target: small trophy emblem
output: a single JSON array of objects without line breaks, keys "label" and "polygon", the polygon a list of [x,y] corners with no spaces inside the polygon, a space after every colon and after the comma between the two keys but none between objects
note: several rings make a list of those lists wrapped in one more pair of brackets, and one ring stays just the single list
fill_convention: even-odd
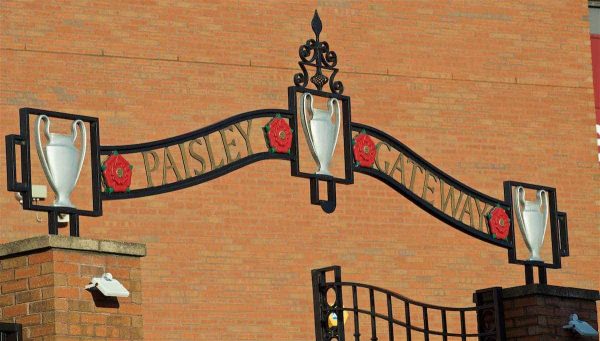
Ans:
[{"label": "small trophy emblem", "polygon": [[[313,96],[308,93],[303,93],[301,100],[301,107],[302,125],[309,144],[311,153],[318,166],[316,174],[331,176],[328,167],[334,153],[338,138],[341,121],[341,113],[339,101],[334,98],[328,99],[328,110],[315,109],[313,106]],[[336,116],[336,121],[334,124],[331,117]]]},{"label": "small trophy emblem", "polygon": [[520,230],[525,241],[526,245],[530,252],[529,261],[543,261],[540,255],[540,250],[543,243],[546,230],[549,212],[548,197],[547,191],[543,190],[537,190],[537,201],[525,201],[525,189],[521,186],[517,186],[516,192],[515,210]]},{"label": "small trophy emblem", "polygon": [[[75,187],[79,177],[84,161],[87,144],[87,135],[85,125],[82,120],[75,120],[72,125],[72,131],[71,136],[53,133],[50,133],[50,119],[45,115],[41,115],[36,119],[35,136],[37,153],[47,179],[56,196],[53,206],[58,207],[68,207],[75,208],[70,199],[70,195]],[[81,131],[82,140],[81,145],[82,150],[80,151],[76,148],[74,144],[77,137],[77,126]],[[42,121],[46,121],[44,131],[47,141],[47,145],[43,148],[40,133]]]}]

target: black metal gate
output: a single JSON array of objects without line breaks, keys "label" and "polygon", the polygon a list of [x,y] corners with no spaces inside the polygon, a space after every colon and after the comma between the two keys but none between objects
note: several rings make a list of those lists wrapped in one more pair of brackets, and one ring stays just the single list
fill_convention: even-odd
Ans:
[{"label": "black metal gate", "polygon": [[[362,283],[345,282],[341,281],[341,268],[336,266],[312,270],[313,295],[316,341],[327,341],[332,340],[345,341],[348,333],[349,340],[360,341],[362,336],[367,335],[361,340],[378,341],[410,340],[414,338],[428,340],[432,338],[444,340],[452,339],[505,340],[501,287],[495,287],[477,291],[473,296],[475,306],[463,308],[436,306],[415,301],[388,290]],[[344,298],[352,303],[344,305]]]},{"label": "black metal gate", "polygon": [[0,323],[0,341],[23,341],[22,334],[22,325],[13,323]]}]

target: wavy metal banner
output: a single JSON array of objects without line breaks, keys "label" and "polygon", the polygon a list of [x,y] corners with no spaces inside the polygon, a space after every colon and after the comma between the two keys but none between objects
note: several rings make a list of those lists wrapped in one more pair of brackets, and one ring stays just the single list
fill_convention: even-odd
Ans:
[{"label": "wavy metal banner", "polygon": [[[100,154],[106,156],[116,154],[126,155],[139,153],[143,162],[146,179],[145,187],[137,188],[122,192],[113,192],[103,191],[101,200],[109,200],[135,198],[178,190],[199,184],[219,177],[245,166],[262,160],[273,159],[289,160],[293,157],[287,153],[278,153],[260,149],[259,145],[252,145],[251,134],[257,130],[262,132],[263,127],[256,124],[259,118],[284,118],[289,120],[291,116],[287,110],[271,109],[265,109],[240,114],[201,129],[185,134],[162,140],[132,145],[100,146]],[[217,158],[217,150],[223,152],[224,158]],[[233,152],[233,146],[238,150]]]},{"label": "wavy metal banner", "polygon": [[444,222],[468,234],[496,245],[509,248],[511,244],[506,240],[494,237],[486,222],[491,211],[497,207],[502,208],[512,217],[512,208],[502,200],[488,196],[458,181],[436,167],[391,136],[377,129],[362,124],[352,123],[352,130],[357,133],[364,134],[378,141],[375,145],[376,150],[375,161],[371,167],[364,167],[357,165],[355,171],[371,176],[385,183],[427,212]]}]

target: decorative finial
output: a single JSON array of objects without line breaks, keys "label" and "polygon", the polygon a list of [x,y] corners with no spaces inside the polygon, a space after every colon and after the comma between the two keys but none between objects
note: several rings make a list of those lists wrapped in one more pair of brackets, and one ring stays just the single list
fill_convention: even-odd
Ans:
[{"label": "decorative finial", "polygon": [[[311,24],[312,29],[316,36],[316,39],[309,39],[305,44],[300,46],[299,51],[299,55],[300,59],[299,64],[302,72],[294,75],[294,85],[301,87],[306,88],[309,81],[314,84],[318,91],[322,91],[324,85],[328,84],[332,93],[341,95],[344,89],[341,81],[333,81],[338,71],[336,67],[337,63],[337,57],[335,52],[329,50],[329,44],[325,41],[320,42],[319,37],[322,30],[322,22],[316,9]],[[308,66],[316,68],[315,74],[309,78],[308,72],[306,66]],[[329,77],[323,73],[323,69],[331,71]]]},{"label": "decorative finial", "polygon": [[318,10],[315,10],[313,18],[311,22],[311,25],[312,29],[316,36],[317,42],[320,34],[322,30],[322,23],[317,11]]}]

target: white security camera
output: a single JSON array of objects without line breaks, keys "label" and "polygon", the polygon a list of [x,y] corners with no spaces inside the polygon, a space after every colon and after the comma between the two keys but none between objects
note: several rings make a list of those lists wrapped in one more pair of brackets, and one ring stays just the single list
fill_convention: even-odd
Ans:
[{"label": "white security camera", "polygon": [[598,336],[598,332],[592,326],[586,322],[579,319],[577,314],[570,315],[570,320],[568,325],[563,326],[564,329],[570,329],[575,332],[582,336],[589,337],[594,336]]}]

